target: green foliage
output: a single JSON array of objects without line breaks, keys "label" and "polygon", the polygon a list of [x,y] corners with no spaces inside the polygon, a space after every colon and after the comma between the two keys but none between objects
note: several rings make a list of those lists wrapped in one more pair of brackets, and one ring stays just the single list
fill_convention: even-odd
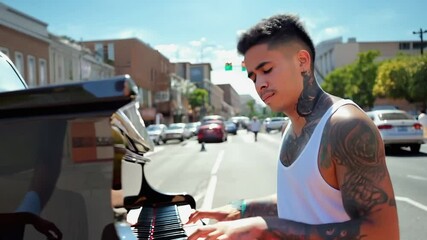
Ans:
[{"label": "green foliage", "polygon": [[403,98],[407,99],[411,97],[407,94],[407,88],[411,78],[411,58],[402,56],[400,56],[395,58],[385,61],[379,66],[378,71],[376,82],[373,88],[373,95],[381,97],[399,98]]},{"label": "green foliage", "polygon": [[424,103],[424,105],[427,101],[427,56],[423,55],[424,56],[418,56],[415,60],[414,66],[414,70],[412,74],[412,78],[410,79],[408,89],[409,93],[408,95],[415,101],[419,101]]},{"label": "green foliage", "polygon": [[414,56],[400,55],[392,59],[386,61],[382,63],[378,70],[377,80],[373,89],[373,94],[377,96],[395,98],[403,98],[411,102],[427,102],[427,56]]},{"label": "green foliage", "polygon": [[377,51],[366,51],[358,54],[356,61],[349,65],[336,69],[326,76],[325,80],[322,84],[322,88],[326,91],[337,96],[351,99],[363,107],[372,107],[375,97],[372,93],[373,85],[374,87],[378,67],[378,63],[374,60],[381,54]]},{"label": "green foliage", "polygon": [[247,105],[250,112],[249,113],[249,117],[251,117],[255,115],[256,115],[255,108],[255,100],[250,100],[246,102],[246,106]]},{"label": "green foliage", "polygon": [[197,107],[201,107],[208,102],[207,100],[208,94],[207,90],[201,88],[197,88],[189,94],[189,98],[188,99],[190,104],[193,108]]}]

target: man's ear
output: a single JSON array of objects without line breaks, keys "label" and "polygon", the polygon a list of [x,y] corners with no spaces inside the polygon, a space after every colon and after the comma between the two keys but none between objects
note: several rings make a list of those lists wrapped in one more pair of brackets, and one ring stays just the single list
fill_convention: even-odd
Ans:
[{"label": "man's ear", "polygon": [[298,58],[299,65],[301,72],[303,72],[310,71],[311,67],[311,57],[308,51],[303,49],[301,50],[299,50],[297,54],[297,60]]}]

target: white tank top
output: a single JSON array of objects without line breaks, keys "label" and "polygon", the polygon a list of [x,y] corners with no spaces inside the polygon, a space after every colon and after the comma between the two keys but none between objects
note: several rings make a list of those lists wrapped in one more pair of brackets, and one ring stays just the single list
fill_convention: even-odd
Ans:
[{"label": "white tank top", "polygon": [[[320,224],[349,221],[350,218],[344,209],[340,191],[330,186],[323,178],[320,173],[318,163],[318,155],[322,134],[326,123],[331,116],[337,109],[346,104],[350,104],[355,105],[351,100],[340,100],[331,106],[325,113],[319,122],[307,144],[298,157],[289,167],[284,166],[280,160],[280,151],[279,153],[277,187],[277,198],[278,216],[281,218],[309,224]],[[286,133],[290,127],[289,123],[282,137],[282,144]]]}]

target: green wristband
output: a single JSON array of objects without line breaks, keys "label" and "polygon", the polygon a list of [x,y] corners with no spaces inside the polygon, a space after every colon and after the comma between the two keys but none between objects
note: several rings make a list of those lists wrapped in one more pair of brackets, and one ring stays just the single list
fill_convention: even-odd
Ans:
[{"label": "green wristband", "polygon": [[247,205],[245,200],[244,199],[240,199],[240,200],[233,201],[230,203],[232,206],[234,208],[239,211],[240,211],[240,215],[242,216],[240,216],[242,219],[246,211]]}]

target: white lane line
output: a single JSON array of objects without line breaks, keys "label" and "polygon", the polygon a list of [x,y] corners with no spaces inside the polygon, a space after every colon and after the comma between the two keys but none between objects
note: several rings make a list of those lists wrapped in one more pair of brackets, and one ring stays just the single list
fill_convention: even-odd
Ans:
[{"label": "white lane line", "polygon": [[425,177],[418,176],[414,175],[407,175],[408,178],[410,178],[418,180],[422,180],[427,181],[427,178]]},{"label": "white lane line", "polygon": [[218,154],[217,158],[211,171],[211,176],[208,185],[203,203],[201,207],[201,209],[211,209],[213,204],[214,195],[216,187],[217,182],[217,178],[216,174],[223,159],[224,154],[224,150],[221,150]]},{"label": "white lane line", "polygon": [[420,203],[411,199],[406,197],[396,196],[396,200],[405,202],[418,208],[427,212],[427,206]]},{"label": "white lane line", "polygon": [[217,172],[219,168],[221,161],[222,163],[224,152],[224,150],[221,150],[218,154],[217,158],[211,171],[211,175],[216,175]]}]

